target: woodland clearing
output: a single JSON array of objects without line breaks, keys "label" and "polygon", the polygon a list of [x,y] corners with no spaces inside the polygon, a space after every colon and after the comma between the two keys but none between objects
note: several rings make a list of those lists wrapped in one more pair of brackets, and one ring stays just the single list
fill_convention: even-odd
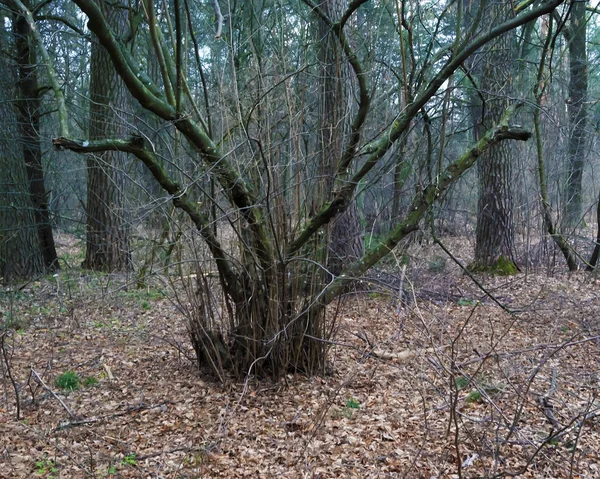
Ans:
[{"label": "woodland clearing", "polygon": [[[0,478],[78,478],[317,477],[396,478],[513,477],[591,478],[600,476],[599,374],[600,324],[600,279],[589,273],[560,274],[543,265],[510,277],[478,277],[484,288],[511,312],[504,311],[434,245],[413,246],[404,288],[409,300],[398,302],[398,294],[374,280],[362,292],[346,296],[328,309],[336,330],[331,346],[329,376],[308,378],[291,374],[278,383],[248,379],[243,383],[231,381],[223,385],[198,372],[180,311],[159,283],[144,290],[136,289],[130,278],[67,269],[17,290],[2,292],[2,320],[13,327],[4,332],[3,380],[0,407]],[[58,387],[56,379],[66,372],[74,372],[80,380],[79,388],[69,391]],[[465,259],[470,246],[455,237],[450,246]],[[61,238],[63,255],[74,243]]]}]

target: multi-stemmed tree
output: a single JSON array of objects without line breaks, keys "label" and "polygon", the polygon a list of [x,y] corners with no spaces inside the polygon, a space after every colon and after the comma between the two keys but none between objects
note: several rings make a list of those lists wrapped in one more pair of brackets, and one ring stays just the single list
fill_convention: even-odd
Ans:
[{"label": "multi-stemmed tree", "polygon": [[[264,146],[249,138],[255,159],[246,171],[237,168],[223,143],[211,139],[205,127],[206,121],[191,112],[184,58],[185,33],[194,27],[186,23],[186,2],[175,1],[169,17],[173,26],[172,42],[165,43],[156,23],[147,13],[152,11],[147,1],[144,9],[150,34],[161,40],[154,46],[164,74],[162,84],[154,83],[112,26],[99,4],[91,0],[76,0],[77,4],[88,17],[88,26],[108,53],[117,72],[131,93],[147,111],[173,124],[196,150],[201,160],[220,188],[219,208],[226,204],[238,219],[232,225],[240,240],[233,249],[216,234],[207,211],[191,201],[188,192],[170,178],[159,164],[151,144],[142,136],[132,135],[80,140],[57,137],[55,145],[86,153],[114,150],[130,152],[144,162],[177,206],[187,213],[204,239],[212,256],[230,319],[227,341],[217,332],[200,327],[196,329],[196,345],[202,358],[211,358],[214,366],[232,365],[239,373],[257,372],[278,375],[292,368],[313,372],[323,369],[326,346],[323,340],[328,330],[324,317],[324,306],[345,290],[349,284],[385,256],[407,235],[419,228],[419,222],[429,208],[457,178],[465,172],[485,150],[505,139],[526,139],[529,135],[519,128],[510,127],[506,114],[479,136],[478,140],[428,184],[424,184],[413,198],[407,214],[390,228],[389,234],[360,257],[344,265],[338,274],[320,274],[328,266],[320,262],[325,240],[324,230],[354,204],[358,185],[406,132],[408,127],[469,56],[485,45],[518,27],[554,10],[562,1],[545,2],[499,22],[474,38],[459,36],[442,47],[414,78],[421,82],[410,102],[404,105],[391,125],[383,125],[378,137],[369,142],[363,136],[368,120],[375,115],[371,108],[372,82],[347,34],[353,17],[364,1],[355,1],[337,13],[305,0],[305,6],[337,39],[337,47],[350,69],[356,88],[347,131],[333,161],[335,167],[331,191],[325,191],[310,216],[303,216],[302,211],[290,211],[288,228],[274,223],[283,219],[270,207],[280,191],[273,191],[271,178],[276,172],[260,151]],[[158,54],[164,47],[172,56]],[[343,75],[337,81],[348,82]]]}]

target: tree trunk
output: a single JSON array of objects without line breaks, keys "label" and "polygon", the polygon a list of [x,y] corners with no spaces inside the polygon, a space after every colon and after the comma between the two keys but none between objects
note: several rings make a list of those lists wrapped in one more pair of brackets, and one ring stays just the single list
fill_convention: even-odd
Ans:
[{"label": "tree trunk", "polygon": [[[101,154],[89,156],[87,162],[88,173],[87,226],[87,243],[86,256],[83,266],[88,269],[104,271],[128,270],[131,266],[129,242],[129,231],[125,215],[125,175],[124,170],[128,154],[116,151],[109,151]],[[126,135],[126,129],[122,118],[130,109],[130,95],[116,71],[107,52],[94,37],[92,44],[91,61],[89,138],[92,140],[110,137],[122,137]],[[109,22],[117,32],[124,32],[127,26],[127,9],[112,5],[107,2],[103,5]]]},{"label": "tree trunk", "polygon": [[[13,65],[0,56],[0,114],[2,125],[0,132],[0,170],[2,174],[0,181],[0,281],[9,281],[36,276],[44,272],[44,263],[36,224],[35,211],[31,201],[28,177],[23,155],[23,150],[18,142],[19,134],[14,104],[16,80]],[[4,31],[0,27],[0,35],[4,35]],[[0,46],[4,43],[0,37]]]},{"label": "tree trunk", "polygon": [[[320,163],[321,186],[317,201],[328,198],[335,187],[336,174],[345,143],[345,137],[349,130],[350,110],[352,102],[350,97],[352,81],[349,66],[337,39],[329,27],[321,20],[319,24],[319,39],[320,43],[319,56],[321,64],[321,100],[319,145],[321,154]],[[336,276],[340,273],[344,265],[362,256],[364,249],[362,234],[356,202],[352,202],[349,208],[335,219],[329,227],[329,242],[327,266],[329,271]],[[342,15],[346,7],[345,0],[328,0],[322,4],[323,10],[334,22]]]},{"label": "tree trunk", "polygon": [[48,199],[45,187],[39,134],[40,130],[40,99],[37,78],[37,62],[35,50],[30,45],[31,28],[25,18],[21,16],[16,16],[13,23],[13,31],[17,53],[18,71],[18,83],[17,118],[25,163],[29,181],[29,188],[45,267],[49,270],[58,269],[57,257],[50,218]]},{"label": "tree trunk", "polygon": [[[504,274],[510,274],[518,271],[514,262],[514,242],[515,234],[513,218],[512,165],[511,159],[512,149],[510,143],[500,143],[489,149],[478,162],[477,169],[479,177],[479,193],[475,251],[473,268]],[[483,131],[500,120],[509,102],[510,91],[512,38],[506,33],[491,44],[486,53],[481,55],[476,72],[480,78],[479,93],[476,103],[475,113],[476,135],[480,136]],[[486,16],[490,18],[506,18],[506,6],[501,3],[495,3],[487,7]]]},{"label": "tree trunk", "polygon": [[586,104],[588,85],[588,77],[586,47],[586,2],[577,1],[572,4],[570,25],[568,29],[567,38],[569,42],[569,68],[570,72],[569,91],[567,103],[569,122],[568,165],[565,199],[563,214],[564,227],[568,229],[575,228],[581,220],[582,214],[582,183],[586,138],[587,113]]}]

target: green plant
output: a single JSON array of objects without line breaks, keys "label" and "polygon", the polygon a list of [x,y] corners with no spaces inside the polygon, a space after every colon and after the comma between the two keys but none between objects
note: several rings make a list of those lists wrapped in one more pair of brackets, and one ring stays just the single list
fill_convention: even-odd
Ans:
[{"label": "green plant", "polygon": [[370,299],[379,299],[385,296],[384,295],[382,292],[375,291],[367,293],[367,297]]},{"label": "green plant", "polygon": [[468,386],[469,382],[470,384],[470,380],[467,376],[456,377],[455,382],[456,386],[458,390],[461,390]]},{"label": "green plant", "polygon": [[115,475],[117,472],[117,470],[116,466],[112,465],[107,468],[107,474],[110,475]]},{"label": "green plant", "polygon": [[43,476],[47,479],[53,479],[55,474],[57,470],[55,462],[51,459],[45,457],[35,463],[36,469],[36,473]]},{"label": "green plant", "polygon": [[79,388],[80,383],[80,379],[76,372],[72,371],[66,371],[58,376],[55,381],[56,387],[66,390],[75,390]]},{"label": "green plant", "polygon": [[478,304],[478,302],[477,300],[473,300],[462,298],[461,297],[458,301],[458,305],[461,306],[474,306]]},{"label": "green plant", "polygon": [[135,466],[136,466],[136,459],[135,454],[132,453],[124,456],[121,462],[126,465]]},{"label": "green plant", "polygon": [[482,399],[482,395],[480,391],[474,390],[469,393],[465,399],[466,403],[472,403],[480,401]]},{"label": "green plant", "polygon": [[360,409],[360,402],[357,400],[353,398],[348,398],[346,401],[345,405],[341,410],[341,416],[350,419],[354,416],[353,415],[354,410],[356,410]]},{"label": "green plant", "polygon": [[83,385],[86,387],[91,387],[95,386],[99,384],[99,382],[95,377],[91,376],[87,377],[83,380]]}]

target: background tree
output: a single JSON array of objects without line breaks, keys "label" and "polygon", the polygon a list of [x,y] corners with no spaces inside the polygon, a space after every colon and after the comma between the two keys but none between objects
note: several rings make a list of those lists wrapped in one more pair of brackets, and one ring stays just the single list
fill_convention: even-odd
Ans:
[{"label": "background tree", "polygon": [[14,99],[16,95],[16,72],[15,65],[7,59],[7,54],[10,49],[6,31],[1,27],[0,32],[0,69],[3,73],[0,77],[0,117],[4,123],[0,135],[0,167],[3,173],[0,183],[0,276],[3,282],[32,277],[44,272],[44,262],[36,218],[36,211],[32,202],[28,174],[23,154],[23,148],[19,141],[20,136]]},{"label": "background tree", "polygon": [[[509,271],[514,271],[515,237],[513,214],[513,200],[512,145],[504,142],[493,147],[483,154],[477,165],[479,180],[479,196],[477,210],[476,240],[473,269],[489,269],[508,267]],[[512,84],[514,42],[511,32],[499,37],[485,47],[485,54],[481,53],[474,60],[474,65],[471,70],[478,84],[478,90],[471,95],[475,104],[473,110],[473,117],[475,124],[475,137],[479,138],[484,131],[499,121],[510,101]],[[484,2],[470,2],[468,13],[474,28],[481,19],[483,29],[488,29],[499,21],[509,18],[510,6],[496,1],[490,5]],[[481,9],[485,9],[485,14],[481,15]]]},{"label": "background tree", "polygon": [[[321,85],[319,103],[320,107],[318,148],[320,152],[319,191],[313,198],[313,210],[319,210],[321,201],[338,186],[334,181],[343,181],[344,176],[349,177],[352,171],[344,172],[341,176],[337,171],[340,164],[351,123],[353,81],[350,67],[331,25],[319,19],[318,41]],[[335,275],[339,274],[343,266],[361,257],[364,251],[363,240],[356,202],[352,202],[350,206],[333,221],[326,234],[329,238],[327,268]],[[323,12],[332,20],[339,19],[347,8],[347,2],[340,0],[328,0],[322,4]]]},{"label": "background tree", "polygon": [[586,1],[574,1],[570,7],[570,15],[568,25],[563,28],[563,33],[568,43],[569,65],[569,80],[567,104],[569,123],[569,132],[567,162],[567,174],[563,213],[563,220],[564,228],[571,229],[577,226],[582,218],[582,184],[586,153],[587,107],[588,77],[586,37],[587,32]]},{"label": "background tree", "polygon": [[13,20],[13,31],[18,73],[17,90],[18,94],[17,109],[17,122],[19,126],[21,143],[29,181],[29,185],[43,258],[46,269],[51,270],[58,267],[57,256],[54,240],[47,194],[45,184],[45,180],[40,139],[41,90],[38,84],[38,68],[36,50],[31,45],[31,27],[25,18],[21,15],[15,14]]},{"label": "background tree", "polygon": [[[104,271],[112,271],[125,270],[131,268],[130,240],[125,208],[125,177],[127,154],[117,151],[109,151],[87,156],[87,223],[85,268]],[[90,67],[90,96],[89,135],[90,139],[99,139],[116,136],[123,136],[127,133],[126,118],[130,109],[130,97],[126,87],[117,73],[105,48],[94,37],[92,44]],[[128,26],[128,9],[123,5],[110,2],[100,2],[107,21],[118,35],[124,35]]]}]

